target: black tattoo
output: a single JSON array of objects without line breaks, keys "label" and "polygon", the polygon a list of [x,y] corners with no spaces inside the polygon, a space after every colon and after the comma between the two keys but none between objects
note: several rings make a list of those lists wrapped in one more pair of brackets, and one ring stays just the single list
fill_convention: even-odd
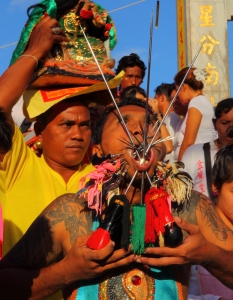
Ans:
[{"label": "black tattoo", "polygon": [[66,194],[57,198],[56,202],[49,206],[44,212],[46,217],[51,223],[52,227],[56,225],[56,224],[60,222],[64,222],[66,230],[70,233],[70,242],[72,246],[78,236],[89,234],[91,232],[92,218],[92,212],[88,209],[86,200],[77,196],[73,194]]},{"label": "black tattoo", "polygon": [[233,234],[232,230],[229,229],[224,223],[216,210],[214,203],[204,195],[198,192],[194,191],[192,191],[192,195],[190,201],[190,205],[188,211],[187,209],[183,210],[180,214],[180,217],[185,219],[186,220],[190,223],[197,225],[198,225],[197,217],[197,213],[199,212],[201,216],[202,222],[205,222],[205,226],[211,229],[211,230],[215,236],[219,241],[226,242],[228,235],[227,233]]}]

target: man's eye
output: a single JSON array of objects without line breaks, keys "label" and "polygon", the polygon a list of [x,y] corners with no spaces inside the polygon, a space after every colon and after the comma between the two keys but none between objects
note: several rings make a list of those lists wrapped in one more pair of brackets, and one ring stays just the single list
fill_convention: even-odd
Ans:
[{"label": "man's eye", "polygon": [[[124,122],[126,125],[129,121],[130,120],[126,117],[123,117]],[[124,123],[120,120],[119,120],[121,124]]]},{"label": "man's eye", "polygon": [[62,124],[61,123],[62,127],[69,127],[73,126],[73,123],[69,122],[66,122]]},{"label": "man's eye", "polygon": [[84,124],[80,125],[85,128],[90,128],[91,126],[91,124],[89,123]]}]

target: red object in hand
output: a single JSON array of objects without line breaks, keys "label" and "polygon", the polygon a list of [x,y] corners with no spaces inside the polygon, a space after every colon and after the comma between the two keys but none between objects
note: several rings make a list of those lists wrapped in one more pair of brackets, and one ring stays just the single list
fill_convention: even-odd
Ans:
[{"label": "red object in hand", "polygon": [[105,247],[109,243],[111,238],[110,237],[110,233],[106,230],[102,228],[99,228],[91,235],[86,244],[87,247],[94,250],[99,250]]}]

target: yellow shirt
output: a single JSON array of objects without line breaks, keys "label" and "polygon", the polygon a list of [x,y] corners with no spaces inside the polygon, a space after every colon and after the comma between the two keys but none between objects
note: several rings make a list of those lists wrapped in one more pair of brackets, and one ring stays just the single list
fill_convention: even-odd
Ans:
[{"label": "yellow shirt", "polygon": [[30,225],[46,206],[59,196],[66,193],[74,193],[78,191],[78,185],[80,178],[89,173],[95,168],[91,165],[82,165],[79,170],[70,178],[68,183],[65,182],[61,175],[51,169],[45,161],[43,157],[39,158],[35,154],[30,148],[26,146],[22,134],[16,126],[13,141],[13,147],[6,155],[2,163],[0,163],[0,201],[3,210],[4,226],[3,249],[3,256],[7,253],[22,236],[26,231]]}]

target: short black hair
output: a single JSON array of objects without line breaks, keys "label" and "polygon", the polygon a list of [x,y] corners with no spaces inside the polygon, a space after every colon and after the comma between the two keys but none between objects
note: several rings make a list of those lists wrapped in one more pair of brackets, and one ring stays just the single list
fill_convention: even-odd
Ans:
[{"label": "short black hair", "polygon": [[116,75],[120,73],[123,69],[125,71],[127,67],[135,67],[135,66],[139,67],[142,71],[142,79],[144,78],[146,70],[146,67],[144,63],[137,54],[133,53],[132,53],[128,56],[123,56],[119,61],[118,65],[116,69]]},{"label": "short black hair", "polygon": [[223,112],[224,113],[228,113],[233,107],[233,98],[229,98],[225,99],[219,102],[215,108],[215,118],[217,119],[221,118]]},{"label": "short black hair", "polygon": [[[102,139],[102,134],[104,126],[107,120],[108,115],[116,109],[115,105],[112,105],[107,107],[101,116],[96,125],[96,127],[92,137],[92,142],[93,140],[94,145],[100,144]],[[118,103],[118,108],[129,105],[133,105],[141,107],[145,109],[146,109],[146,102],[141,100],[134,97],[125,97],[127,98],[122,98]],[[148,106],[149,113],[153,115],[156,121],[156,114],[154,114],[150,106]]]},{"label": "short black hair", "polygon": [[146,98],[146,94],[145,90],[138,86],[130,86],[126,87],[122,92],[121,91],[120,98],[132,97],[136,97],[137,92],[138,93],[142,95]]},{"label": "short black hair", "polygon": [[161,85],[157,86],[155,90],[155,94],[159,96],[160,96],[164,94],[168,101],[172,100],[170,98],[172,92],[175,88],[175,84],[174,83],[168,84],[170,83],[162,83]]},{"label": "short black hair", "polygon": [[223,147],[217,152],[215,162],[212,171],[212,181],[218,191],[220,191],[224,183],[228,183],[233,181],[233,174],[232,169],[233,171],[233,144],[231,144]]}]

